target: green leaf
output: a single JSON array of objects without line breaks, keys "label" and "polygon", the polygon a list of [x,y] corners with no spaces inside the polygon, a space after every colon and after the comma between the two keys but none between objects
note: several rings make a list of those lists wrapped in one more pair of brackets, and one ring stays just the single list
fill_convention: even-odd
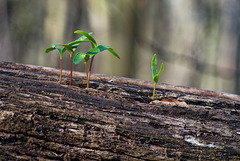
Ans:
[{"label": "green leaf", "polygon": [[74,52],[71,46],[67,44],[61,44],[58,46],[64,46],[66,49],[70,54]]},{"label": "green leaf", "polygon": [[66,49],[64,46],[61,50],[61,48],[57,48],[59,52],[61,60],[63,57],[64,52],[65,54]]},{"label": "green leaf", "polygon": [[[56,49],[57,49],[58,52],[60,56],[60,59],[62,59],[63,55],[66,50],[65,48],[61,49],[61,48],[54,47],[50,47],[46,49],[45,52],[48,53],[51,51],[52,51]],[[55,43],[53,46],[57,46]]]},{"label": "green leaf", "polygon": [[160,69],[158,73],[157,67],[157,63],[156,54],[154,54],[152,61],[152,74],[154,83],[157,83],[159,80],[160,75],[163,71],[164,69],[164,65],[162,62]]},{"label": "green leaf", "polygon": [[60,56],[60,59],[64,58],[63,57],[63,55],[66,50],[65,48],[61,49],[62,48],[56,48]]},{"label": "green leaf", "polygon": [[[88,37],[84,36],[82,36],[76,40],[74,41],[83,40],[84,40]],[[90,35],[94,32],[89,32],[91,33],[87,33]]]},{"label": "green leaf", "polygon": [[52,47],[54,47],[64,45],[61,43],[53,43]]},{"label": "green leaf", "polygon": [[63,53],[67,50],[69,53],[73,53],[74,52],[71,46],[72,45],[59,43],[55,43],[51,46],[56,48],[56,46],[61,46],[65,47],[65,48],[64,52],[60,52]]},{"label": "green leaf", "polygon": [[154,76],[153,79],[154,83],[158,83],[160,75],[160,73],[158,76],[158,74]]},{"label": "green leaf", "polygon": [[[81,37],[72,42],[68,43],[68,46],[69,44],[72,48],[74,53],[76,49],[80,44],[80,43],[85,42],[92,42],[89,40],[84,40],[88,37],[84,36],[81,36]],[[94,32],[89,32],[91,33],[87,33],[90,35]]]},{"label": "green leaf", "polygon": [[90,40],[76,40],[67,44],[71,46],[78,45],[83,42],[90,42]]},{"label": "green leaf", "polygon": [[51,51],[55,50],[57,48],[55,47],[50,47],[46,48],[45,52],[48,53]]},{"label": "green leaf", "polygon": [[162,62],[160,69],[160,70],[158,74],[159,75],[163,72],[164,68],[164,64]]},{"label": "green leaf", "polygon": [[79,64],[84,58],[86,62],[95,55],[90,55],[80,52],[78,53],[74,56],[73,63],[75,64]]},{"label": "green leaf", "polygon": [[73,60],[74,65],[75,64],[79,64],[83,59],[85,59],[86,54],[81,52],[78,52],[75,56]]},{"label": "green leaf", "polygon": [[79,30],[78,30],[73,33],[81,34],[85,36],[90,40],[92,47],[93,48],[97,47],[97,44],[95,40],[92,36],[89,36],[91,35],[87,33],[87,32]]},{"label": "green leaf", "polygon": [[59,53],[60,55],[61,53],[62,48],[61,50],[61,48],[57,48],[57,49]]},{"label": "green leaf", "polygon": [[97,46],[97,47],[90,50],[85,54],[87,54],[93,56],[103,51],[107,50],[113,54],[115,56],[120,59],[119,55],[110,47],[105,45],[101,45]]},{"label": "green leaf", "polygon": [[72,49],[74,53],[75,51],[80,44],[80,43],[85,42],[90,42],[90,40],[76,40],[68,44],[69,45],[73,48]]},{"label": "green leaf", "polygon": [[119,59],[120,59],[120,56],[111,48],[109,48],[108,51],[110,52]]},{"label": "green leaf", "polygon": [[153,77],[158,74],[157,68],[157,64],[156,55],[155,53],[152,59],[152,75]]}]

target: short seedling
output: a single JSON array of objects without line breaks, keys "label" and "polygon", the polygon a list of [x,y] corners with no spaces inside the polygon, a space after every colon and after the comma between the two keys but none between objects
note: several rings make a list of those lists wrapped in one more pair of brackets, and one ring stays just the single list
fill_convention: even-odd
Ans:
[{"label": "short seedling", "polygon": [[[69,51],[70,57],[70,87],[72,83],[72,58],[73,54],[78,46],[79,46],[80,43],[85,42],[91,42],[88,40],[84,40],[88,37],[83,36],[78,39],[74,41],[67,44],[63,44],[55,43],[50,47],[45,50],[46,53],[50,53],[49,52],[54,50],[57,49],[60,55],[60,78],[59,82],[61,85],[62,75],[62,61],[63,55],[67,49],[68,53]],[[57,48],[57,46],[63,46],[62,50],[61,48]],[[90,32],[89,34],[91,34]]]},{"label": "short seedling", "polygon": [[152,59],[152,75],[154,84],[154,88],[152,100],[154,101],[155,95],[156,86],[159,80],[160,75],[164,69],[164,65],[162,62],[160,69],[158,73],[157,66],[157,58],[155,53]]},{"label": "short seedling", "polygon": [[[97,45],[97,44],[94,38],[87,33],[83,31],[78,30],[73,33],[81,34],[85,36],[89,39],[90,43],[91,43],[92,49],[91,49],[85,53],[80,52],[75,55],[74,60],[73,59],[74,64],[79,64],[83,59],[85,60],[85,64],[87,80],[87,88],[89,88],[90,78],[92,67],[93,60],[96,54],[97,54],[103,51],[107,50],[115,56],[120,59],[119,55],[110,47],[105,45]],[[89,69],[89,73],[88,74],[87,63],[90,58],[91,60]]]},{"label": "short seedling", "polygon": [[46,49],[45,52],[47,53],[53,50],[57,49],[60,55],[60,77],[59,84],[61,84],[62,76],[62,62],[64,50],[63,53],[61,48],[52,47],[55,45],[53,43],[53,46]]}]

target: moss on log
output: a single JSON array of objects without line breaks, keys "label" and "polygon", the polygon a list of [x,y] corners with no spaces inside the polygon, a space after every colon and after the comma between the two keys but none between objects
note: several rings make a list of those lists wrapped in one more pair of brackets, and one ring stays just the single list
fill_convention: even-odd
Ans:
[{"label": "moss on log", "polygon": [[[157,85],[156,101],[151,101],[153,86],[151,82],[110,76],[96,75],[91,76],[90,89],[85,89],[86,83],[85,75],[74,71],[72,87],[68,86],[69,82],[68,70],[63,72],[63,84],[58,84],[59,70],[50,68],[5,62],[0,62],[0,160],[132,160],[225,160],[240,160],[240,97],[236,95],[185,87],[162,84]],[[174,98],[177,102],[160,101]]]}]

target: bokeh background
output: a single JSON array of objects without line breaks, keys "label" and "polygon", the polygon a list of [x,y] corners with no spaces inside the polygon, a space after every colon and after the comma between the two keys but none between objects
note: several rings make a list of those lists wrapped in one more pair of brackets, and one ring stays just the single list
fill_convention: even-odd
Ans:
[{"label": "bokeh background", "polygon": [[[72,32],[79,29],[88,32],[94,31],[93,35],[99,44],[107,45],[113,47],[120,56],[120,60],[106,52],[97,55],[94,60],[94,73],[104,74],[135,78],[152,81],[151,70],[151,60],[154,53],[157,53],[159,66],[162,61],[165,65],[165,69],[160,78],[160,82],[171,84],[188,86],[231,93],[240,94],[240,0],[0,0],[0,60],[59,68],[59,56],[57,51],[47,54],[44,52],[46,48],[52,45],[52,43],[67,43],[80,37]],[[63,69],[70,69],[69,54],[65,53],[63,60]],[[85,71],[83,64],[74,65],[74,71]],[[86,44],[81,44],[80,48],[83,53],[90,49],[90,45]]]}]

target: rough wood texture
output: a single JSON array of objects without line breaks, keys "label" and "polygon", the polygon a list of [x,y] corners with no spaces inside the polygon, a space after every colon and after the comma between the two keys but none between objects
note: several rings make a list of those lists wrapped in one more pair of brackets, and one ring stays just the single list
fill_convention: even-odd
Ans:
[{"label": "rough wood texture", "polygon": [[[153,84],[149,82],[131,79],[96,75],[92,77],[90,89],[85,89],[86,80],[84,74],[75,72],[72,86],[68,87],[69,73],[64,70],[63,85],[58,84],[59,70],[48,68],[4,62],[0,62],[0,160],[132,160],[240,160],[240,97],[236,95],[163,84],[158,85],[156,101],[151,102]],[[187,104],[159,101],[163,99],[173,98],[179,101],[183,101]]]}]

